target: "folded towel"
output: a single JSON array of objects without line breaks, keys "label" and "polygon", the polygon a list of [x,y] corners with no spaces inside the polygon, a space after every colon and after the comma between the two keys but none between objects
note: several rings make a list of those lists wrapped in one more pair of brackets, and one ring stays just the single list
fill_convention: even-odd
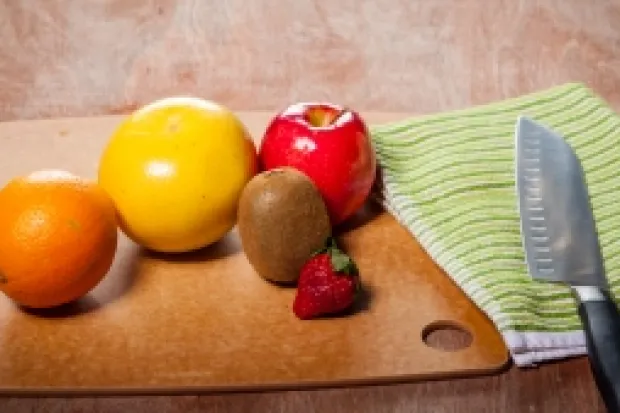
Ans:
[{"label": "folded towel", "polygon": [[570,83],[509,100],[441,114],[412,118],[397,122],[372,126],[371,131],[381,169],[384,207],[414,235],[432,258],[494,323],[502,335],[516,365],[531,366],[544,361],[586,354],[585,341],[574,297],[567,286],[533,281],[528,274],[521,239],[515,187],[515,156],[514,137],[515,123],[519,115],[526,115],[554,129],[565,136],[583,163],[608,276],[613,294],[618,297],[620,279],[620,117],[601,99],[582,84]]}]

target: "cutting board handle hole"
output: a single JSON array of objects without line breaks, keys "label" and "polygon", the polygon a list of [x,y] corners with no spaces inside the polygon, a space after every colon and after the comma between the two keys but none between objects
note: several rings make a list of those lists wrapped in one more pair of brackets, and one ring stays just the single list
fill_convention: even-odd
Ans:
[{"label": "cutting board handle hole", "polygon": [[464,349],[468,347],[472,344],[473,338],[471,333],[467,329],[455,322],[442,320],[433,322],[426,326],[422,331],[422,339],[427,346],[444,351],[456,351]]}]

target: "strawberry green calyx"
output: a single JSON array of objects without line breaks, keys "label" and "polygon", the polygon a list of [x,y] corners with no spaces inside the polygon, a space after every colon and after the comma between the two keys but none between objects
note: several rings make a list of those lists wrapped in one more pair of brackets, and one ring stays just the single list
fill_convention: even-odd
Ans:
[{"label": "strawberry green calyx", "polygon": [[330,255],[331,261],[333,267],[336,272],[351,275],[358,275],[358,268],[350,257],[343,252],[337,248],[332,248],[328,250],[328,254]]},{"label": "strawberry green calyx", "polygon": [[315,253],[314,256],[327,253],[330,257],[332,266],[335,272],[355,276],[359,275],[359,271],[353,260],[338,247],[334,237],[328,237],[323,248]]}]

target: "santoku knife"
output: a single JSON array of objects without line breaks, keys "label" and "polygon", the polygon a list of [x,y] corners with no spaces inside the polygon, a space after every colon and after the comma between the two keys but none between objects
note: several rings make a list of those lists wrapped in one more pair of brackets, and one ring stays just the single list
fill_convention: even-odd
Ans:
[{"label": "santoku knife", "polygon": [[522,115],[517,121],[515,137],[516,151],[516,185],[522,237],[528,270],[531,276],[537,280],[566,283],[570,285],[578,303],[578,312],[582,320],[590,363],[595,380],[608,410],[612,412],[620,412],[620,314],[610,294],[589,196],[580,161],[571,147],[560,134]]}]

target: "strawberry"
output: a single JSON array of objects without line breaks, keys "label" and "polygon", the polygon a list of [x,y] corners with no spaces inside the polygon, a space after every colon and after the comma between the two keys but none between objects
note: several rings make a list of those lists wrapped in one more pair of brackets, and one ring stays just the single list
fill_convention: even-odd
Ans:
[{"label": "strawberry", "polygon": [[299,276],[297,293],[293,305],[293,310],[296,316],[301,319],[308,319],[320,316],[338,313],[346,309],[353,304],[360,288],[358,269],[352,259],[338,248],[333,238],[331,236],[327,241],[326,246],[312,255],[302,268]]}]

